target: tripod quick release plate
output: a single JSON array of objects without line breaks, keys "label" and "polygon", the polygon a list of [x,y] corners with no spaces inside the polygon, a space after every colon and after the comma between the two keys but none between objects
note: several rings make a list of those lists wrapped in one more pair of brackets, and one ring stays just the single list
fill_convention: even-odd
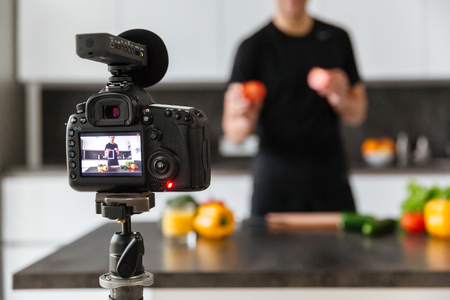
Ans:
[{"label": "tripod quick release plate", "polygon": [[95,201],[96,201],[96,213],[101,215],[106,218],[111,219],[125,220],[128,217],[134,214],[139,214],[148,211],[155,206],[155,198],[154,193],[129,193],[125,194],[117,193],[97,193]]}]

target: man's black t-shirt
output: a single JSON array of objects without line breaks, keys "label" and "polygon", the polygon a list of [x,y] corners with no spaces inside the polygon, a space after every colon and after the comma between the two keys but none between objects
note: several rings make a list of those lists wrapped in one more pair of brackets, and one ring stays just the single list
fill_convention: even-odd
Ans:
[{"label": "man's black t-shirt", "polygon": [[357,83],[359,78],[349,37],[345,31],[334,26],[315,20],[312,31],[305,37],[295,37],[289,36],[280,31],[271,22],[266,26],[242,43],[238,50],[230,82],[242,82],[254,79],[262,81],[266,86],[268,92],[266,96],[258,125],[257,132],[261,140],[261,149],[273,152],[305,156],[321,156],[341,152],[342,148],[339,130],[339,121],[336,114],[324,98],[308,87],[306,78],[310,69],[316,66],[329,69],[334,68],[341,68],[348,74],[351,84]]},{"label": "man's black t-shirt", "polygon": [[325,98],[321,97],[307,85],[307,73],[316,66],[328,69],[339,68],[346,72],[352,85],[360,80],[357,70],[350,40],[346,32],[340,28],[315,20],[312,31],[304,37],[292,37],[278,30],[271,22],[241,44],[236,56],[230,82],[243,82],[256,79],[261,81],[267,86],[267,93],[258,123],[257,133],[260,138],[260,149],[253,168],[254,184],[252,202],[252,215],[259,216],[271,211],[326,211],[355,210],[354,202],[348,182],[344,151],[341,139],[339,118]]},{"label": "man's black t-shirt", "polygon": [[117,148],[118,150],[118,146],[116,143],[110,144],[112,143],[108,143],[105,147],[105,150],[110,149],[110,151],[107,157],[108,166],[114,166],[119,165],[119,164],[116,151],[115,149]]}]

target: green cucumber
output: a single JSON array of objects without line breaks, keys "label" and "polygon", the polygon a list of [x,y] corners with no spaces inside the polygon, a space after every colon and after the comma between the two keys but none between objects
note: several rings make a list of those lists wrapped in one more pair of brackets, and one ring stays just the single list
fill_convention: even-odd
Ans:
[{"label": "green cucumber", "polygon": [[375,221],[374,217],[366,215],[361,215],[354,212],[342,212],[342,221],[341,226],[344,230],[357,231],[361,231],[363,226],[365,223]]},{"label": "green cucumber", "polygon": [[383,220],[375,220],[369,221],[363,224],[362,229],[361,229],[363,234],[370,236],[372,236],[386,234],[393,232],[395,229],[397,224],[396,220],[390,219],[385,219]]}]

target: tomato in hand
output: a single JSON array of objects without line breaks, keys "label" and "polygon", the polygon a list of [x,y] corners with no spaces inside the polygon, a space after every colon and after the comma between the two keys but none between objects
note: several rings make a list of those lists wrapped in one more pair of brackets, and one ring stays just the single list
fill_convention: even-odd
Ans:
[{"label": "tomato in hand", "polygon": [[307,82],[309,87],[314,90],[319,91],[323,90],[328,87],[330,80],[331,76],[329,70],[318,67],[313,67],[309,72],[307,76]]},{"label": "tomato in hand", "polygon": [[258,103],[263,101],[266,95],[267,91],[265,85],[261,82],[257,80],[252,80],[243,83],[243,93],[244,97],[248,99],[251,103]]},{"label": "tomato in hand", "polygon": [[407,212],[405,213],[404,213],[400,221],[401,226],[406,232],[411,233],[421,233],[425,231],[425,226],[424,217],[422,212]]}]

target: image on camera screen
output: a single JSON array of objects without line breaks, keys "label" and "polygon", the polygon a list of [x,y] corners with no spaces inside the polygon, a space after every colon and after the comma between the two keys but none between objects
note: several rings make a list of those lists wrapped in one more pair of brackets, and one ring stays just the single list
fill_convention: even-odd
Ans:
[{"label": "image on camera screen", "polygon": [[140,132],[110,132],[106,133],[80,133],[81,176],[100,176],[104,177],[121,176],[129,177],[130,176],[142,176],[142,165],[141,136]]}]

